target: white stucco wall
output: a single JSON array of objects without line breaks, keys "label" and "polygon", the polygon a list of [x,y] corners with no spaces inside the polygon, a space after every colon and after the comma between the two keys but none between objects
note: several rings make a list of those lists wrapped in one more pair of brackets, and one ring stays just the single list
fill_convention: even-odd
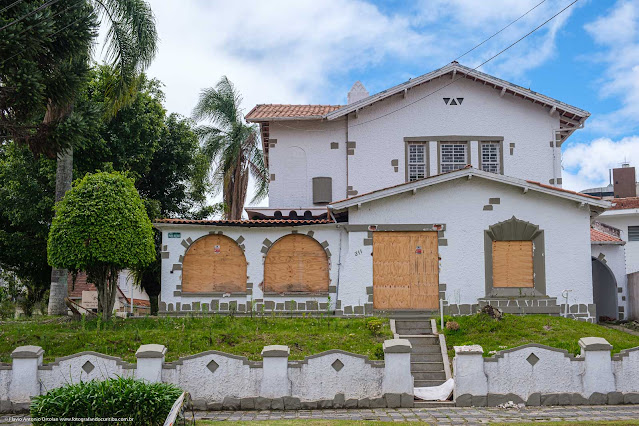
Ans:
[{"label": "white stucco wall", "polygon": [[[136,370],[123,367],[127,365],[119,358],[105,355],[93,352],[83,352],[77,354],[57,359],[55,362],[41,367],[39,371],[39,379],[41,383],[42,392],[62,386],[68,383],[78,383],[84,381],[89,381],[94,379],[101,380],[114,377],[129,377],[133,375]],[[82,368],[88,361],[93,365],[93,369],[88,373]]]},{"label": "white stucco wall", "polygon": [[[272,122],[269,129],[270,139],[274,139],[278,142],[269,149],[269,168],[271,175],[275,175],[275,179],[270,182],[269,189],[269,207],[278,208],[300,208],[319,207],[313,204],[312,191],[312,177],[332,177],[332,192],[334,200],[346,198],[346,123],[345,118],[331,122],[311,121],[300,121]],[[331,149],[332,141],[339,144],[337,149]],[[283,212],[286,216],[289,212]]]},{"label": "white stucco wall", "polygon": [[[280,238],[291,233],[307,234],[312,230],[314,239],[319,243],[328,243],[328,249],[331,254],[329,258],[329,286],[337,286],[338,261],[340,252],[340,232],[344,231],[339,225],[331,224],[310,226],[257,228],[181,225],[160,225],[163,231],[162,244],[168,253],[168,258],[162,258],[162,285],[161,302],[171,306],[176,311],[176,303],[192,305],[193,302],[210,303],[212,299],[219,299],[219,303],[227,303],[233,301],[242,304],[258,299],[266,300],[281,304],[294,300],[298,302],[315,301],[319,303],[327,303],[328,297],[324,296],[265,296],[261,286],[264,275],[264,265],[265,255],[262,251],[264,239],[267,239],[274,243]],[[191,296],[187,293],[175,294],[181,284],[182,276],[182,270],[171,271],[175,264],[181,264],[180,257],[185,255],[186,249],[181,242],[189,238],[194,242],[201,237],[218,232],[236,241],[240,236],[244,238],[245,254],[247,262],[247,282],[252,284],[252,295],[217,297]],[[180,232],[180,238],[168,238],[168,232]],[[335,307],[335,300],[331,300],[331,305]]]},{"label": "white stucco wall", "polygon": [[[500,96],[500,91],[479,83],[463,79],[420,101],[415,101],[449,83],[449,78],[445,77],[408,90],[406,98],[398,95],[364,108],[354,115],[334,121],[290,121],[270,123],[270,138],[278,140],[275,146],[270,148],[270,173],[275,174],[275,179],[270,186],[269,207],[312,207],[312,176],[329,176],[333,178],[333,200],[345,199],[348,185],[359,194],[405,182],[405,137],[440,136],[454,135],[465,136],[495,136],[503,138],[504,175],[539,181],[546,184],[552,179],[561,177],[561,149],[549,145],[554,139],[554,131],[560,127],[557,114],[550,116],[547,108],[510,95]],[[430,175],[438,174],[437,142],[429,142]],[[471,145],[469,164],[479,166],[478,144],[475,140]],[[463,103],[457,106],[445,105],[444,97],[455,98],[464,97]],[[355,143],[354,154],[347,156],[346,140]],[[331,149],[330,142],[339,142],[339,149]],[[391,160],[399,160],[396,172]],[[399,112],[383,116],[401,107]],[[516,144],[510,155],[510,143]]]},{"label": "white stucco wall", "polygon": [[[446,224],[444,235],[448,245],[438,247],[441,259],[440,283],[447,284],[446,295],[448,302],[458,304],[477,303],[477,299],[485,297],[484,232],[489,226],[513,217],[537,225],[544,231],[545,245],[545,266],[547,295],[559,298],[564,289],[572,289],[569,304],[592,304],[591,259],[589,229],[590,220],[588,207],[580,207],[578,203],[530,191],[524,194],[522,190],[508,185],[491,182],[476,177],[471,180],[460,179],[421,189],[414,195],[410,192],[363,204],[360,208],[351,208],[349,212],[349,225],[402,224]],[[350,247],[346,265],[353,275],[361,274],[362,279],[369,280],[370,275],[364,272],[372,270],[372,246],[363,246],[361,260],[353,259],[354,247]],[[500,204],[493,205],[493,210],[487,211],[482,209],[489,203],[489,198],[500,198]],[[353,233],[351,240],[357,239]]]},{"label": "white stucco wall", "polygon": [[626,269],[626,274],[628,274],[639,271],[639,241],[628,241],[628,226],[639,226],[639,209],[628,209],[626,210],[610,210],[603,213],[598,219],[601,222],[617,228],[621,230],[621,239],[626,241],[625,249]]},{"label": "white stucco wall", "polygon": [[[12,370],[9,368],[0,368],[0,401],[9,400],[9,391],[12,374]],[[4,367],[6,366],[1,366]]]},{"label": "white stucco wall", "polygon": [[602,255],[606,265],[614,275],[617,283],[617,287],[622,289],[621,292],[617,292],[617,303],[619,307],[623,307],[625,319],[628,309],[628,301],[627,280],[625,260],[625,245],[591,244],[591,253],[593,258],[598,258]]}]

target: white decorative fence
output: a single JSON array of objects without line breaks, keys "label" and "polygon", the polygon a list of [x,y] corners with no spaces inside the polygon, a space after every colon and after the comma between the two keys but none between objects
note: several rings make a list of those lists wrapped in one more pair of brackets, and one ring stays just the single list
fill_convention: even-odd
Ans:
[{"label": "white decorative fence", "polygon": [[484,358],[482,346],[456,346],[454,360],[455,397],[457,406],[496,406],[510,401],[530,405],[639,404],[639,347],[625,350],[611,357],[612,346],[603,338],[587,337],[579,340],[581,355],[576,357],[563,350],[536,344],[530,344],[499,352],[490,358]]},{"label": "white decorative fence", "polygon": [[216,351],[209,351],[181,358],[173,362],[165,362],[166,347],[159,345],[142,345],[136,353],[137,362],[133,364],[124,362],[119,358],[92,352],[84,352],[61,358],[50,364],[43,364],[43,349],[37,346],[23,346],[12,351],[12,364],[0,364],[0,412],[17,412],[27,410],[31,398],[66,384],[119,376],[174,384],[190,394],[195,408],[212,410],[263,409],[289,409],[383,407],[413,407],[413,380],[410,370],[411,343],[402,339],[384,341],[385,361],[371,361],[367,357],[339,350],[333,350],[310,356],[300,361],[289,361],[289,347],[280,345],[266,346],[262,352],[262,361],[250,361],[246,358]]}]

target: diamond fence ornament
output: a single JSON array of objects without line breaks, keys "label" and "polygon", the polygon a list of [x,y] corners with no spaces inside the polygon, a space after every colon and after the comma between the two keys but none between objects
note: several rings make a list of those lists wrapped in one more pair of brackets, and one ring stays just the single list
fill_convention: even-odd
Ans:
[{"label": "diamond fence ornament", "polygon": [[218,369],[219,365],[213,360],[212,360],[207,364],[207,368],[213,373]]},{"label": "diamond fence ornament", "polygon": [[336,359],[331,365],[335,371],[339,372],[344,366],[344,364],[338,359]]},{"label": "diamond fence ornament", "polygon": [[90,361],[86,361],[81,368],[88,374],[92,372],[93,371],[95,367]]},{"label": "diamond fence ornament", "polygon": [[532,353],[525,359],[532,365],[530,366],[534,366],[539,360],[539,358],[533,353]]}]

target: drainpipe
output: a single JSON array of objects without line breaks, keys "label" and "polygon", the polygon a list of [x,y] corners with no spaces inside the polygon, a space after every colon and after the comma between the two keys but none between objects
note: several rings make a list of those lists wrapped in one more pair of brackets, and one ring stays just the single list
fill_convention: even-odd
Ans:
[{"label": "drainpipe", "polygon": [[348,194],[349,172],[349,163],[348,152],[349,130],[349,116],[347,113],[346,118],[345,144],[346,166],[346,180],[345,197],[343,198],[349,198]]}]

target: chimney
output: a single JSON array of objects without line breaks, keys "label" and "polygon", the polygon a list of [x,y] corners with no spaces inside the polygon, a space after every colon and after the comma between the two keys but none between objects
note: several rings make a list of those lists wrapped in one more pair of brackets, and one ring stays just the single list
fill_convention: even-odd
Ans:
[{"label": "chimney", "polygon": [[351,104],[365,98],[369,96],[369,92],[365,88],[363,84],[359,81],[356,81],[352,87],[348,94],[347,101],[348,99],[348,104]]},{"label": "chimney", "polygon": [[628,163],[624,163],[621,168],[617,168],[613,169],[613,179],[614,197],[617,198],[636,197],[637,195],[636,179],[635,168],[630,166]]}]

